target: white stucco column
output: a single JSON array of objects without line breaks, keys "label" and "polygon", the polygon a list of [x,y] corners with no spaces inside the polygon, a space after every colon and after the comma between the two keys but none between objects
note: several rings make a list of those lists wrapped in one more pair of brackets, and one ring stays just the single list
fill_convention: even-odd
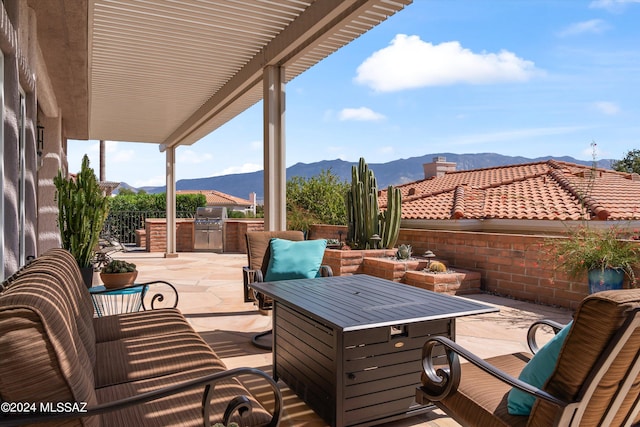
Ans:
[{"label": "white stucco column", "polygon": [[264,223],[265,230],[270,231],[286,230],[286,171],[285,156],[286,152],[285,145],[285,99],[284,68],[275,66],[269,66],[264,69],[263,80],[264,95],[263,100],[264,108],[264,210],[265,214]]},{"label": "white stucco column", "polygon": [[54,180],[59,170],[63,170],[63,175],[66,176],[68,168],[64,151],[64,143],[62,135],[62,120],[60,114],[56,117],[41,117],[40,123],[44,126],[44,144],[38,176],[37,194],[38,200],[38,220],[37,224],[38,248],[38,256],[52,248],[60,247],[62,242],[58,225],[58,210]]},{"label": "white stucco column", "polygon": [[166,155],[166,240],[166,250],[165,257],[177,257],[176,246],[176,190],[175,167],[175,147],[167,147],[165,151]]}]

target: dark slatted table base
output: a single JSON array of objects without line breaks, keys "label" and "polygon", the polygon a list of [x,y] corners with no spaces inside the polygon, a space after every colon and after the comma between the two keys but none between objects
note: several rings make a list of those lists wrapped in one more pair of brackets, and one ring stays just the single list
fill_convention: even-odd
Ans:
[{"label": "dark slatted table base", "polygon": [[[494,307],[461,298],[438,294],[409,286],[364,275],[317,279],[295,280],[257,284],[255,288],[274,299],[274,377],[282,380],[331,426],[367,426],[414,414],[427,409],[415,402],[415,388],[420,385],[422,347],[427,337],[437,334],[455,339],[455,317],[497,311]],[[441,350],[438,357],[445,357]]]}]

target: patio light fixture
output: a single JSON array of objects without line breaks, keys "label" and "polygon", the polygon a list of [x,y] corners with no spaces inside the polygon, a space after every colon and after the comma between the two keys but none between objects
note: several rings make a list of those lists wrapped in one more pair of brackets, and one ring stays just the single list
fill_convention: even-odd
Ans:
[{"label": "patio light fixture", "polygon": [[37,154],[39,158],[41,158],[43,153],[44,145],[44,126],[37,124]]},{"label": "patio light fixture", "polygon": [[373,249],[378,249],[378,246],[380,242],[382,239],[378,234],[373,234],[370,238],[369,240],[372,241]]},{"label": "patio light fixture", "polygon": [[436,257],[436,256],[432,251],[428,250],[424,253],[423,257],[427,258],[427,268],[430,268],[431,263],[432,259]]}]

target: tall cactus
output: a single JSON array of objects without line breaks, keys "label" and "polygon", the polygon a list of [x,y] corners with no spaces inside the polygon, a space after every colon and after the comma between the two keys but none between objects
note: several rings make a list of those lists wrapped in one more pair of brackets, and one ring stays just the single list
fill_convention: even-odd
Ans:
[{"label": "tall cactus", "polygon": [[392,186],[388,186],[387,191],[387,209],[379,213],[380,223],[380,228],[381,246],[385,248],[392,248],[398,239],[401,219],[401,192],[399,189]]},{"label": "tall cactus", "polygon": [[355,249],[366,249],[372,247],[371,236],[378,234],[382,240],[376,246],[382,248],[391,248],[396,243],[399,231],[401,202],[400,191],[389,185],[388,194],[388,203],[386,212],[380,212],[378,205],[378,192],[376,178],[362,157],[357,166],[352,166],[352,178],[351,187],[346,197],[348,226],[347,242]]},{"label": "tall cactus", "polygon": [[80,173],[74,178],[65,178],[60,170],[54,180],[57,191],[56,195],[59,209],[58,220],[61,236],[62,247],[70,251],[78,263],[80,267],[90,267],[94,251],[99,241],[99,236],[108,212],[109,204],[108,197],[102,194],[93,169],[89,167],[89,160],[86,154],[83,159]]}]

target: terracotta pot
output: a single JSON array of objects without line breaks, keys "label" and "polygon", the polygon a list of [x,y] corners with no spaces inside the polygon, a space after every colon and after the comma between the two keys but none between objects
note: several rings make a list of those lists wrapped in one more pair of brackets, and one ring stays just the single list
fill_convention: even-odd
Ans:
[{"label": "terracotta pot", "polygon": [[106,288],[116,288],[125,286],[133,284],[138,274],[137,270],[132,272],[122,273],[100,273],[100,277],[103,283]]}]

